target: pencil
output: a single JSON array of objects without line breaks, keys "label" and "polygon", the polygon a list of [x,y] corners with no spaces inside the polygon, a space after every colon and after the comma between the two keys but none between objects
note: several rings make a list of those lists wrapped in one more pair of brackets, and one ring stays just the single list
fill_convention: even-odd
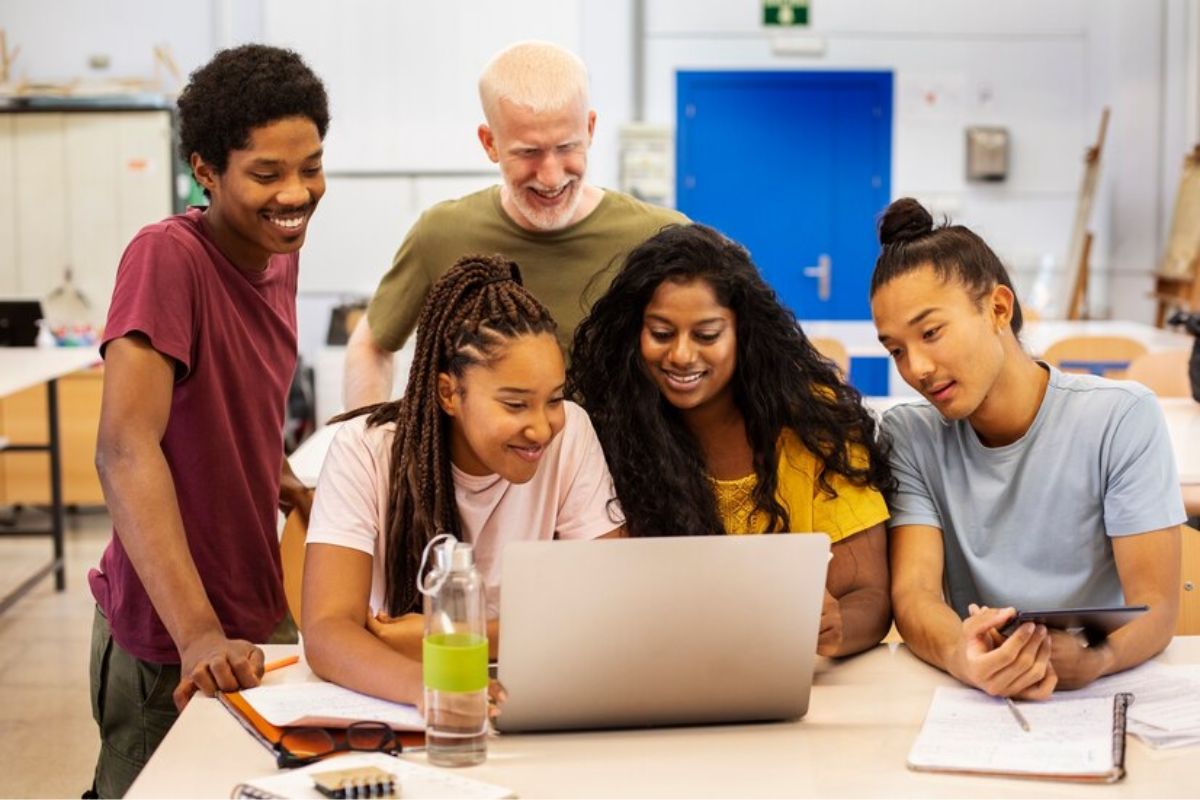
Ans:
[{"label": "pencil", "polygon": [[264,665],[264,673],[289,666],[299,662],[299,655],[292,655],[268,663]]},{"label": "pencil", "polygon": [[1029,724],[1014,702],[1011,698],[1005,698],[1006,704],[1015,719],[1022,729],[1023,731],[1028,732],[1031,730]]}]

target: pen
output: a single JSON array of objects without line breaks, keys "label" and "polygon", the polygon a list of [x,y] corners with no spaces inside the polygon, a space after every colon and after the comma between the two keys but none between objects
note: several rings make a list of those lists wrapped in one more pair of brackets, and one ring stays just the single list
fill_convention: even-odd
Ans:
[{"label": "pen", "polygon": [[1024,732],[1029,732],[1030,728],[1029,724],[1014,702],[1011,698],[1005,698],[1006,705]]},{"label": "pen", "polygon": [[292,665],[299,662],[299,655],[292,655],[268,663],[264,665],[264,673]]}]

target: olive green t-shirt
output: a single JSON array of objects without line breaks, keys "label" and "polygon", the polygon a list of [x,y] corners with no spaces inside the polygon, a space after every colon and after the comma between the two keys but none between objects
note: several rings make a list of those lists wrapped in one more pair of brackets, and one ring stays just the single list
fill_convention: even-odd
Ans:
[{"label": "olive green t-shirt", "polygon": [[525,286],[550,310],[558,325],[558,335],[565,348],[569,346],[574,330],[592,303],[606,290],[628,252],[669,224],[688,222],[681,213],[645,203],[623,193],[606,189],[600,203],[587,217],[568,227],[552,231],[527,231],[515,223],[502,209],[499,185],[460,198],[440,203],[426,210],[408,233],[370,303],[367,317],[373,337],[382,349],[399,350],[415,329],[422,304],[434,282],[464,255],[501,255],[519,264]]}]

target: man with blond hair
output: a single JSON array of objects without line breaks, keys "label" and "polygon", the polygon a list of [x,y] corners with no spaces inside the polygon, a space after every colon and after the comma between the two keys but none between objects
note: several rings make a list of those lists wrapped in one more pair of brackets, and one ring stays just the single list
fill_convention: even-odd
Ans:
[{"label": "man with blond hair", "polygon": [[526,285],[550,309],[558,323],[560,339],[566,346],[590,302],[603,291],[627,252],[668,224],[687,221],[680,213],[644,203],[628,195],[592,185],[586,179],[587,156],[595,128],[596,112],[589,107],[587,70],[579,57],[560,47],[545,42],[522,42],[502,50],[485,67],[478,86],[485,122],[478,127],[478,137],[489,158],[500,167],[502,183],[458,199],[439,203],[424,212],[403,241],[347,347],[344,399],[348,409],[391,399],[393,356],[413,332],[420,308],[432,284],[460,257],[467,254],[501,254],[519,264]]}]

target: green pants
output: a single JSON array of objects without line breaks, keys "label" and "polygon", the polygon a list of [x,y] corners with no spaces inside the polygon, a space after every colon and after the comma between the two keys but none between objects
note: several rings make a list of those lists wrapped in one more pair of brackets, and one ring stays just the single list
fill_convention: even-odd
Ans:
[{"label": "green pants", "polygon": [[[138,659],[119,646],[113,639],[108,621],[97,607],[94,617],[91,647],[90,678],[92,713],[100,731],[101,748],[96,767],[92,790],[101,798],[118,798],[124,795],[160,743],[178,716],[172,695],[180,680],[180,666],[176,664],[159,664]],[[271,637],[271,643],[295,643],[297,629],[288,614]]]}]

